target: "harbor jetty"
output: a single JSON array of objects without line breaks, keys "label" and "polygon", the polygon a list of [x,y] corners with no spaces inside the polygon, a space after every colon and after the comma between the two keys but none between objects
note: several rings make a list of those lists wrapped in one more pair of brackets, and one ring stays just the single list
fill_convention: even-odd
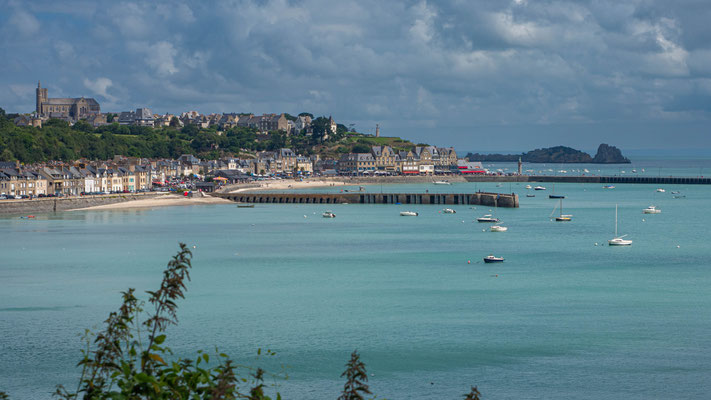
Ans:
[{"label": "harbor jetty", "polygon": [[242,203],[266,203],[289,204],[413,204],[440,205],[478,205],[514,208],[519,207],[519,199],[517,194],[490,193],[486,192],[464,193],[368,193],[361,192],[351,193],[271,193],[242,192],[238,193],[216,193],[212,195]]},{"label": "harbor jetty", "polygon": [[684,184],[711,184],[711,178],[705,177],[662,177],[640,176],[569,176],[523,175],[475,175],[464,177],[469,182],[541,182],[564,183],[585,183],[608,184],[655,184],[659,185]]}]

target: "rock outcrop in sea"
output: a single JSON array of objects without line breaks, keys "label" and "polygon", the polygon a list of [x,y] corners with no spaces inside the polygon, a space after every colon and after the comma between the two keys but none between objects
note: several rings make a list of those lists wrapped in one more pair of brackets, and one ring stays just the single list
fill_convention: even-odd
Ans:
[{"label": "rock outcrop in sea", "polygon": [[494,162],[515,162],[520,158],[523,162],[538,163],[631,163],[630,160],[623,156],[618,148],[605,144],[601,144],[598,149],[597,153],[594,158],[587,153],[565,146],[559,146],[537,149],[527,152],[519,154],[490,154],[468,153],[466,157],[471,161]]},{"label": "rock outcrop in sea", "polygon": [[592,160],[593,163],[632,163],[629,159],[623,156],[620,150],[614,146],[602,143],[598,148],[597,152],[595,156]]}]

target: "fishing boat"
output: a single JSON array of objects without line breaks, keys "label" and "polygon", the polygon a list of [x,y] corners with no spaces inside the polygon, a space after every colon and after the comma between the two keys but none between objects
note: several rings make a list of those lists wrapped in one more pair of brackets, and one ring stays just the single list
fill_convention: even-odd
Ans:
[{"label": "fishing boat", "polygon": [[482,217],[478,218],[477,217],[477,222],[484,223],[494,223],[499,222],[499,219],[494,217],[490,214],[487,214]]},{"label": "fishing boat", "polygon": [[657,214],[661,213],[661,210],[657,208],[653,205],[651,205],[643,210],[643,213],[646,214]]},{"label": "fishing boat", "polygon": [[327,211],[322,214],[323,219],[324,218],[335,218],[336,216],[336,214],[330,211]]},{"label": "fishing boat", "polygon": [[240,208],[254,208],[255,205],[253,204],[237,204],[237,207]]},{"label": "fishing boat", "polygon": [[445,180],[442,180],[438,181],[433,181],[433,184],[438,185],[451,185],[451,183],[449,181]]},{"label": "fishing boat", "polygon": [[507,227],[498,225],[493,225],[490,227],[490,231],[493,232],[505,232],[509,229]]},{"label": "fishing boat", "polygon": [[537,186],[533,188],[535,189],[533,190],[546,190],[546,188],[542,186]]},{"label": "fishing boat", "polygon": [[572,215],[570,214],[564,214],[562,213],[563,209],[562,204],[562,199],[560,199],[560,201],[559,206],[554,207],[553,211],[549,217],[551,217],[557,208],[559,208],[559,216],[555,217],[555,221],[560,222],[567,222],[572,221]]},{"label": "fishing boat", "polygon": [[450,208],[446,208],[441,212],[448,214],[452,214],[456,213],[456,210]]},{"label": "fishing boat", "polygon": [[483,258],[484,262],[487,263],[494,263],[503,262],[505,258],[501,257],[496,257],[492,254],[490,254],[490,255]]},{"label": "fishing boat", "polygon": [[407,211],[401,211],[400,214],[400,216],[418,216],[419,214],[417,212]]},{"label": "fishing boat", "polygon": [[634,242],[631,240],[623,239],[626,235],[618,236],[618,208],[616,203],[615,214],[615,237],[608,241],[609,246],[629,246]]}]

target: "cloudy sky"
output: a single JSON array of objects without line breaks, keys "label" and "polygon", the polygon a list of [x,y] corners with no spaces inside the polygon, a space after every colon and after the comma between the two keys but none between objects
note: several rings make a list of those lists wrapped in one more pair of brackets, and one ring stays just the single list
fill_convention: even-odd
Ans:
[{"label": "cloudy sky", "polygon": [[711,3],[707,0],[592,0],[588,1],[474,0],[409,1],[403,0],[222,0],[208,1],[0,0],[0,106],[10,112],[34,111],[34,89],[39,79],[52,97],[96,97],[105,112],[148,107],[157,113],[204,112],[309,112],[332,117],[363,132],[372,133],[379,122],[382,134],[466,150],[523,150],[561,144],[591,151],[602,141],[628,149],[711,149]]}]

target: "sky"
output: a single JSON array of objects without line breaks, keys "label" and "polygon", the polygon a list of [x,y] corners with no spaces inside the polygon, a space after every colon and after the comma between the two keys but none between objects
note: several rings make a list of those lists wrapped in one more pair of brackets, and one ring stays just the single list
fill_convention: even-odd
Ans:
[{"label": "sky", "polygon": [[525,151],[541,147],[564,145],[593,152],[602,141],[629,150],[660,149],[711,153],[711,2],[707,0],[592,0],[588,1],[472,0],[411,1],[401,0],[216,0],[212,1],[0,0],[0,106],[9,112],[32,112],[35,107],[35,89],[39,79],[52,97],[95,97],[104,111],[125,111],[144,106],[159,114],[194,110],[204,113],[240,112],[332,115],[336,121],[364,133],[374,133],[377,122],[382,134],[469,151]]}]

